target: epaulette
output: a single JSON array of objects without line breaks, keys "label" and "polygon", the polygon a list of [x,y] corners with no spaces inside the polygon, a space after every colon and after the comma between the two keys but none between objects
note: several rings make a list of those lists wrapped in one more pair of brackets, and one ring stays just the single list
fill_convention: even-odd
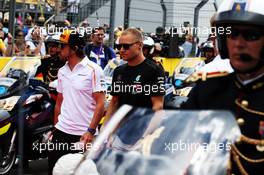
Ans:
[{"label": "epaulette", "polygon": [[226,71],[218,71],[216,72],[196,72],[190,75],[190,76],[184,81],[188,83],[195,82],[199,80],[205,81],[209,78],[213,78],[226,76],[230,73]]}]

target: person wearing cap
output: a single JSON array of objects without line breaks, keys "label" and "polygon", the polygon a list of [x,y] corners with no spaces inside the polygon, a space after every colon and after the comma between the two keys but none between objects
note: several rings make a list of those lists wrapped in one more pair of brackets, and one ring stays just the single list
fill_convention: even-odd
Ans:
[{"label": "person wearing cap", "polygon": [[264,174],[264,97],[264,0],[224,0],[218,10],[215,21],[217,29],[218,48],[221,58],[226,58],[230,59],[230,63],[234,70],[234,73],[224,75],[220,75],[216,78],[211,78],[204,81],[199,81],[190,93],[190,97],[184,107],[188,109],[208,109],[229,110],[234,114],[241,131],[241,136],[239,140],[231,145],[230,163],[228,167],[228,174],[243,175]]},{"label": "person wearing cap", "polygon": [[152,55],[154,51],[155,47],[154,46],[155,42],[154,41],[151,37],[145,36],[143,42],[143,53],[146,58],[152,59]]},{"label": "person wearing cap", "polygon": [[215,14],[211,17],[210,22],[212,28],[212,32],[208,37],[207,41],[206,42],[202,44],[201,43],[201,48],[199,49],[201,52],[201,49],[205,43],[207,42],[209,42],[213,44],[214,51],[213,51],[215,56],[211,61],[203,66],[199,71],[202,72],[208,73],[219,72],[223,72],[225,71],[231,73],[233,72],[233,68],[231,67],[229,59],[221,59],[220,55],[219,55],[216,42],[217,42],[217,38],[215,29],[216,29],[215,19],[216,15],[216,13],[213,13]]},{"label": "person wearing cap", "polygon": [[[160,68],[164,70],[163,66],[162,66],[161,62],[158,62],[160,61],[154,59],[155,55],[157,52],[154,41],[151,37],[145,36],[143,42],[143,55],[148,59],[152,61],[160,67]],[[156,50],[156,53],[153,52],[155,52]]]},{"label": "person wearing cap", "polygon": [[212,42],[210,41],[208,41],[204,43],[201,48],[201,56],[205,58],[205,64],[207,64],[211,62],[215,57],[214,47]]},{"label": "person wearing cap", "polygon": [[60,35],[58,34],[56,35],[48,36],[45,41],[46,46],[48,49],[48,57],[41,59],[41,64],[38,68],[36,73],[36,77],[42,77],[44,82],[48,83],[53,82],[53,81],[58,79],[57,75],[60,68],[65,65],[65,61],[60,60],[59,55],[59,54],[61,50],[59,46],[60,46],[60,42],[59,39]]},{"label": "person wearing cap", "polygon": [[[71,149],[75,143],[81,143],[86,149],[86,143],[91,143],[97,131],[96,130],[102,116],[103,117],[105,93],[106,90],[105,81],[102,69],[95,63],[89,60],[85,55],[82,48],[85,46],[85,42],[82,36],[75,31],[65,30],[60,37],[61,46],[60,59],[66,61],[66,64],[58,71],[58,83],[57,87],[58,95],[55,108],[54,122],[56,130],[53,133],[52,143],[56,149],[49,152],[49,174],[51,174],[56,161],[63,155],[76,151]],[[58,145],[60,145],[67,145],[65,149]]]}]

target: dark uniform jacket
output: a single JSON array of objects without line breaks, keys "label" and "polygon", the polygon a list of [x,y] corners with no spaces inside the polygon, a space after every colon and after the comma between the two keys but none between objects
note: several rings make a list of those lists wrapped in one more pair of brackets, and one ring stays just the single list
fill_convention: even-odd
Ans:
[{"label": "dark uniform jacket", "polygon": [[206,81],[199,81],[190,93],[189,100],[182,107],[186,109],[217,109],[230,110],[235,116],[240,127],[242,135],[240,141],[236,143],[232,146],[231,152],[232,162],[231,160],[232,173],[237,174],[244,174],[257,175],[264,174],[264,75],[256,80],[246,85],[242,84],[234,73],[220,77],[207,79]]},{"label": "dark uniform jacket", "polygon": [[39,74],[42,74],[44,82],[48,83],[53,81],[57,79],[58,70],[63,66],[65,65],[65,62],[60,60],[59,56],[55,56],[57,57],[52,57],[46,58],[41,60],[41,64],[38,68],[36,74],[36,76],[39,76]]}]

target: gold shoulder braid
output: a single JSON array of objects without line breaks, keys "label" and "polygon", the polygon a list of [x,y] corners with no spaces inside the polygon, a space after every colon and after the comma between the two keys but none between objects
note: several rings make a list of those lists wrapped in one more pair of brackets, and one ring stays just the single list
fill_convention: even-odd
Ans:
[{"label": "gold shoulder braid", "polygon": [[[243,166],[240,160],[240,157],[246,161],[250,163],[256,164],[261,163],[263,163],[264,161],[264,159],[253,159],[249,158],[242,154],[234,144],[232,144],[231,147],[231,155],[239,170],[242,175],[249,175]],[[230,163],[231,165],[231,161],[230,159]]]},{"label": "gold shoulder braid", "polygon": [[[239,151],[239,150],[233,143],[231,146],[231,157],[232,157],[234,162],[237,166],[239,170],[242,175],[248,175],[247,171],[245,169],[242,164],[240,160],[241,158],[246,161],[253,164],[263,163],[264,161],[264,159],[252,159],[247,157]],[[264,140],[262,139],[256,139],[248,137],[242,134],[240,138],[240,141],[251,145],[256,145],[256,149],[261,152],[262,152],[262,148],[264,148]],[[250,109],[248,106],[248,102],[245,100],[240,101],[239,99],[236,99],[235,102],[236,105],[245,111],[252,114],[257,115],[260,117],[262,117],[264,116],[264,112],[253,110],[255,109]]]},{"label": "gold shoulder braid", "polygon": [[51,72],[51,71],[55,70],[59,70],[58,69],[54,69],[50,68],[49,69],[47,73],[47,77],[46,78],[48,82],[50,82],[56,79],[57,79],[57,74],[56,72],[54,76]]},{"label": "gold shoulder braid", "polygon": [[240,103],[238,99],[235,100],[236,105],[237,105],[243,109],[244,110],[250,113],[262,116],[264,116],[264,112],[257,111],[252,109],[247,108],[246,106],[241,103]]},{"label": "gold shoulder braid", "polygon": [[246,143],[253,145],[259,145],[264,146],[264,141],[262,138],[261,140],[255,139],[250,138],[244,135],[241,135],[240,140]]},{"label": "gold shoulder braid", "polygon": [[242,154],[234,144],[232,144],[231,147],[231,152],[237,155],[242,158],[246,161],[252,163],[260,163],[264,162],[264,158],[262,159],[253,159],[249,158]]},{"label": "gold shoulder braid", "polygon": [[229,73],[225,71],[221,72],[196,72],[190,75],[185,81],[188,83],[190,83],[195,82],[201,79],[202,81],[206,81],[208,78],[212,78],[219,77],[227,76]]},{"label": "gold shoulder braid", "polygon": [[[264,150],[264,139],[259,140],[250,138],[243,135],[241,137],[241,141],[245,141],[244,142],[252,145],[256,145],[256,149],[260,152],[263,152]],[[242,100],[240,103],[238,99],[235,100],[236,105],[243,109],[243,110],[255,115],[264,116],[264,112],[257,111],[253,109],[250,109],[248,106],[248,102],[246,100]],[[237,119],[240,120],[240,124],[241,122],[243,120]],[[239,122],[238,123],[239,125]]]}]

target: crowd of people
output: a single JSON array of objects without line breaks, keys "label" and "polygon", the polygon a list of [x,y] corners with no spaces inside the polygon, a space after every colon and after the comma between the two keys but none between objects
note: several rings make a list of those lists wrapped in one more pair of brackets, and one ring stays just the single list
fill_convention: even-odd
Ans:
[{"label": "crowd of people", "polygon": [[[116,39],[114,48],[107,46],[104,41],[106,31],[105,27],[98,27],[93,29],[90,37],[83,37],[80,33],[72,32],[70,27],[59,35],[47,36],[40,26],[30,25],[17,27],[13,36],[5,31],[4,26],[0,23],[0,53],[4,56],[18,55],[23,56],[41,56],[41,65],[37,71],[37,75],[42,74],[44,81],[49,82],[58,79],[58,95],[55,108],[54,123],[56,129],[53,134],[52,143],[62,143],[71,144],[80,141],[86,144],[91,143],[99,132],[98,125],[103,116],[106,88],[103,70],[110,60],[122,58],[125,63],[114,70],[111,92],[112,98],[106,113],[105,125],[109,120],[122,104],[128,104],[133,106],[150,108],[155,111],[163,109],[165,90],[165,74],[162,65],[152,58],[159,55],[162,49],[162,45],[149,35],[144,35],[140,29],[134,28],[123,29],[121,26],[116,29]],[[246,0],[245,3],[251,3],[249,7],[233,1],[225,0],[216,14],[212,17],[211,26],[220,27],[230,27],[231,33],[225,34],[210,35],[207,40],[198,47],[196,56],[204,56],[206,67],[202,71],[219,72],[214,78],[210,78],[205,81],[198,81],[190,94],[187,102],[183,105],[181,109],[196,109],[229,110],[235,115],[242,133],[240,142],[232,144],[231,155],[231,164],[228,170],[230,174],[263,174],[263,165],[264,161],[263,146],[264,133],[263,129],[264,67],[264,33],[263,29],[264,19],[264,3],[260,0]],[[49,153],[49,174],[52,174],[52,170],[56,162],[62,155],[72,152],[71,150],[54,150]],[[191,35],[187,35],[186,40],[182,45],[185,56],[189,56],[194,40]],[[122,90],[116,91],[116,86],[134,88],[121,88]],[[145,87],[151,87],[149,92],[144,91]],[[222,70],[231,73],[222,75]]]}]

